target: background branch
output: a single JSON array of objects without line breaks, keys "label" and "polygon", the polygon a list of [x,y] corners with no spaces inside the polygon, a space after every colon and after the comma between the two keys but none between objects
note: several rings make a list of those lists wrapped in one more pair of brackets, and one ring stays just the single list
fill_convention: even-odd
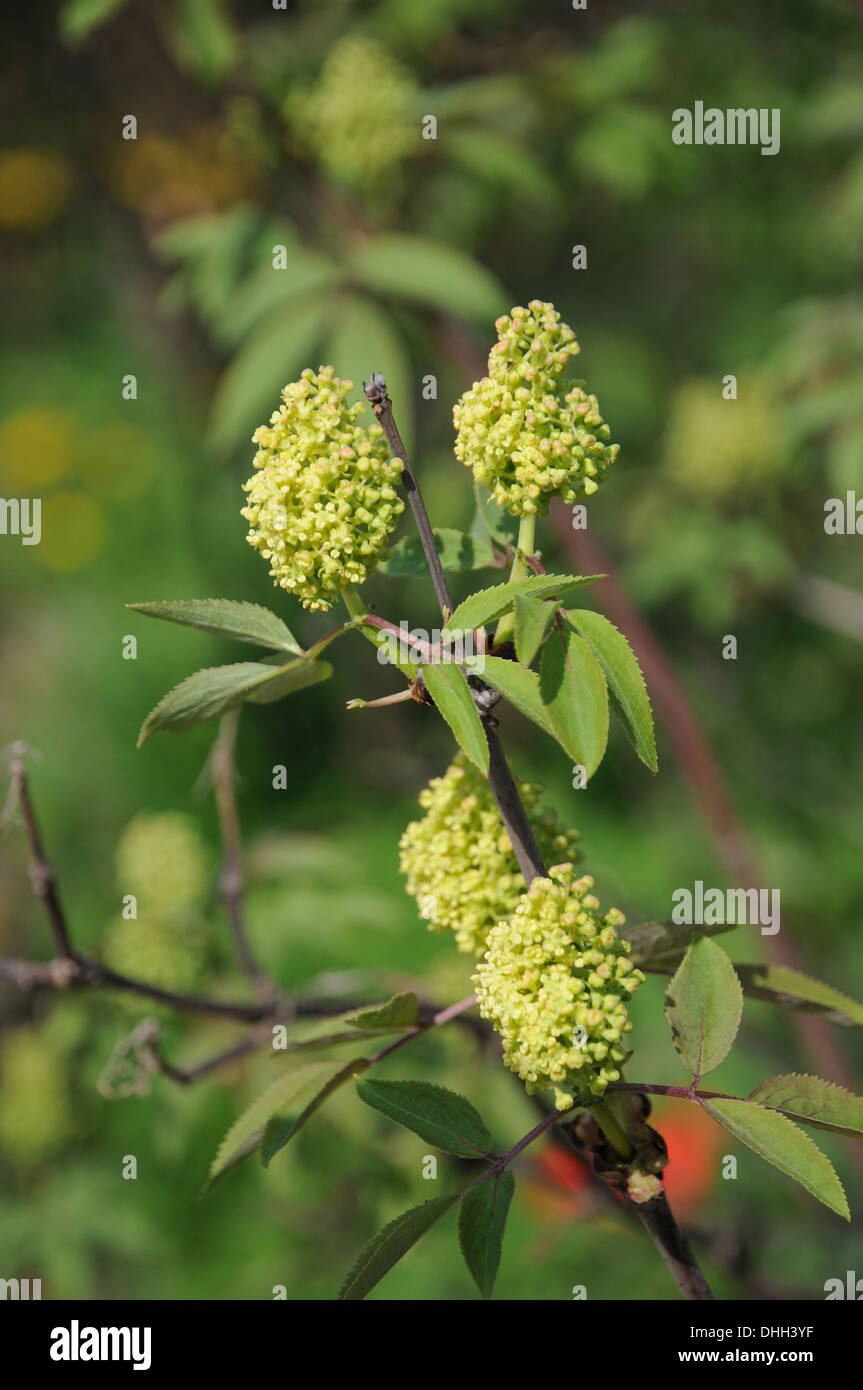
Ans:
[{"label": "background branch", "polygon": [[238,708],[224,716],[220,722],[218,735],[211,751],[210,766],[223,848],[223,861],[219,881],[219,889],[231,926],[234,944],[242,968],[262,998],[273,999],[278,992],[256,960],[249,942],[244,919],[244,880],[241,852],[241,836],[235,789],[235,751],[240,712]]}]

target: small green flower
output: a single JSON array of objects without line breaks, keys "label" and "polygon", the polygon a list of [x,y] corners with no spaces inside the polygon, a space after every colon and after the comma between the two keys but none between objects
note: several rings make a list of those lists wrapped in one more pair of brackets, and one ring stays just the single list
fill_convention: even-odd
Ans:
[{"label": "small green flower", "polygon": [[389,458],[381,427],[376,423],[366,429],[355,422],[364,409],[362,401],[349,406],[344,402],[354,383],[336,378],[332,367],[322,366],[317,374],[309,369],[282,391],[283,405],[252,437],[260,447],[254,461],[256,472],[244,486],[250,501],[241,513],[251,524],[248,540],[271,564],[270,573],[276,583],[300,599],[311,610],[328,610],[343,588],[365,581],[386,552],[390,534],[405,506],[396,489],[404,462]]},{"label": "small green flower", "polygon": [[[433,779],[418,799],[426,813],[423,818],[408,825],[400,841],[400,870],[406,877],[407,892],[416,899],[420,913],[433,931],[453,930],[459,951],[476,956],[482,955],[489,929],[514,910],[525,890],[525,882],[487,782],[463,754],[458,754],[443,777]],[[559,825],[553,811],[541,811],[537,804],[543,788],[521,782],[519,788],[541,855],[574,861],[581,857],[576,845],[580,835]]]},{"label": "small green flower", "polygon": [[602,1096],[610,1082],[620,1079],[619,1064],[627,1057],[621,1039],[631,1028],[626,1002],[646,977],[628,961],[629,943],[619,938],[616,929],[626,920],[616,908],[600,916],[590,876],[573,881],[573,866],[564,863],[549,870],[549,877],[535,879],[510,917],[490,930],[486,954],[473,978],[481,1014],[491,1022],[502,1038],[505,1065],[524,1079],[528,1093],[553,1089],[557,1109],[566,1109],[576,1101]]},{"label": "small green flower", "polygon": [[419,141],[418,89],[413,79],[382,45],[367,37],[352,35],[340,40],[333,48],[314,86],[292,93],[286,106],[286,116],[298,139],[309,148],[329,175],[348,186],[365,188],[377,184],[415,150]]},{"label": "small green flower", "polygon": [[610,431],[600,415],[596,398],[574,383],[566,391],[560,377],[571,358],[580,350],[574,334],[551,304],[535,300],[525,309],[519,306],[497,321],[498,340],[489,357],[489,375],[473,385],[454,406],[455,454],[473,472],[476,480],[488,488],[496,502],[514,515],[546,515],[551,498],[559,495],[568,506],[595,492],[620,447],[609,443]]},{"label": "small green flower", "polygon": [[167,919],[181,919],[202,903],[209,889],[209,869],[207,851],[196,823],[192,818],[179,811],[155,814],[139,814],[127,825],[117,847],[115,861],[117,885],[123,895],[135,895],[139,909],[154,912]]}]

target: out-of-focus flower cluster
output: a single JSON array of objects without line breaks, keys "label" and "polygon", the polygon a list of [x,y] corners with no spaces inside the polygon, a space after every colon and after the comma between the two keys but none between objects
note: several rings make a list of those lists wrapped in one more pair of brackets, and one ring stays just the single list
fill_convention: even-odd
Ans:
[{"label": "out-of-focus flower cluster", "polygon": [[364,582],[384,556],[390,535],[405,505],[395,489],[403,467],[401,459],[391,460],[379,424],[364,428],[356,422],[364,404],[345,404],[354,383],[336,378],[332,367],[322,366],[317,374],[307,368],[300,380],[283,388],[283,406],[252,437],[260,447],[254,461],[256,472],[243,487],[250,499],[241,514],[251,523],[247,539],[269,562],[272,579],[311,610],[327,610],[344,587]]},{"label": "out-of-focus flower cluster", "polygon": [[[400,841],[400,865],[408,892],[416,898],[421,916],[427,920],[431,931],[453,930],[459,951],[476,956],[482,955],[490,928],[513,911],[525,889],[525,882],[487,782],[463,754],[458,754],[444,776],[433,779],[418,797],[426,816],[407,827]],[[562,828],[553,811],[539,809],[542,787],[521,782],[518,788],[542,856],[574,862],[581,857],[577,847],[579,832]]]},{"label": "out-of-focus flower cluster", "polygon": [[416,148],[419,138],[418,88],[411,77],[381,45],[369,38],[352,35],[335,44],[314,87],[292,93],[284,113],[297,138],[311,150],[326,173],[350,187],[377,183]]},{"label": "out-of-focus flower cluster", "polygon": [[524,1080],[529,1094],[552,1088],[557,1109],[566,1109],[575,1101],[603,1095],[609,1083],[620,1079],[619,1065],[626,1057],[622,1036],[632,1028],[625,1003],[645,977],[628,959],[629,943],[619,938],[616,929],[625,919],[615,908],[600,916],[590,876],[574,880],[572,864],[552,867],[549,877],[535,879],[510,917],[496,925],[489,934],[486,954],[473,978],[482,1016],[489,1020],[502,1037],[505,1065]]},{"label": "out-of-focus flower cluster", "polygon": [[546,514],[552,496],[560,496],[568,506],[594,493],[620,448],[609,442],[611,432],[600,416],[597,400],[576,383],[565,390],[561,378],[566,365],[579,350],[573,331],[562,320],[552,304],[535,300],[526,309],[518,306],[497,321],[498,340],[489,357],[489,375],[473,385],[454,406],[455,455],[474,472],[475,479],[489,489],[495,501],[514,515]]},{"label": "out-of-focus flower cluster", "polygon": [[[116,882],[124,901],[124,912],[134,911],[134,916],[122,915],[110,926],[103,945],[103,960],[115,971],[167,990],[182,992],[192,990],[199,984],[204,962],[205,946],[196,918],[203,908],[209,888],[208,855],[195,822],[185,814],[171,813],[135,816],[122,835],[116,853]],[[160,1013],[158,1006],[131,993],[119,996],[133,1013]]]}]

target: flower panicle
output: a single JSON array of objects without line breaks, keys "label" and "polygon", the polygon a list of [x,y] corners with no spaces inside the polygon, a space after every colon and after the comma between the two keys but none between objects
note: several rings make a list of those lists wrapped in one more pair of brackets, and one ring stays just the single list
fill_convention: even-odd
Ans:
[{"label": "flower panicle", "polygon": [[617,935],[625,917],[615,908],[601,915],[590,875],[576,879],[571,863],[552,867],[547,877],[535,878],[510,917],[497,924],[488,934],[487,951],[473,978],[481,1014],[491,1022],[502,1038],[505,1065],[523,1079],[529,1093],[552,1089],[557,1109],[566,1109],[576,1102],[602,1096],[610,1083],[620,1079],[620,1064],[627,1058],[622,1038],[631,1028],[626,1002],[646,977],[629,960],[630,943]]},{"label": "flower panicle", "polygon": [[456,431],[455,456],[473,470],[476,481],[487,487],[496,503],[515,515],[546,515],[551,498],[558,495],[568,506],[596,492],[609,466],[615,461],[620,446],[610,443],[610,430],[600,414],[597,399],[578,382],[563,384],[562,373],[580,349],[574,333],[551,304],[534,299],[526,309],[518,305],[496,322],[498,339],[489,356],[489,375],[474,384],[455,405],[453,418]]},{"label": "flower panicle", "polygon": [[308,368],[282,391],[282,404],[252,438],[259,448],[254,460],[255,474],[243,485],[249,500],[241,513],[251,526],[246,540],[269,562],[273,582],[295,596],[310,610],[329,610],[342,589],[366,581],[388,549],[389,537],[405,505],[396,489],[404,461],[390,458],[381,427],[376,423],[364,428],[358,421],[365,403],[346,404],[354,382],[337,378],[331,366],[322,366],[317,373]]}]

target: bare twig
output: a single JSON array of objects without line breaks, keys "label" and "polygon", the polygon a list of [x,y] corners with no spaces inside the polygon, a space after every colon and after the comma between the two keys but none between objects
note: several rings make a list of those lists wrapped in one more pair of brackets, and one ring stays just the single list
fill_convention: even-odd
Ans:
[{"label": "bare twig", "polygon": [[393,417],[392,404],[388,394],[385,378],[379,373],[373,372],[369,382],[364,384],[364,391],[381,426],[393,456],[403,461],[402,479],[428,564],[436,596],[445,617],[454,610],[447,583],[436,547],[428,514],[409,458]]},{"label": "bare twig", "polygon": [[262,999],[272,1000],[278,992],[256,960],[249,942],[244,919],[244,881],[241,851],[241,838],[235,791],[235,749],[240,710],[236,709],[224,716],[220,723],[218,735],[211,752],[210,764],[223,848],[223,860],[219,883],[220,894],[230,921],[235,948],[243,969]]},{"label": "bare twig", "polygon": [[72,952],[63,910],[59,901],[53,870],[45,859],[41,838],[29,794],[23,755],[23,744],[13,745],[11,761],[11,792],[21,812],[30,851],[30,877],[34,891],[42,903],[49,923],[55,956],[62,958],[71,958]]}]

